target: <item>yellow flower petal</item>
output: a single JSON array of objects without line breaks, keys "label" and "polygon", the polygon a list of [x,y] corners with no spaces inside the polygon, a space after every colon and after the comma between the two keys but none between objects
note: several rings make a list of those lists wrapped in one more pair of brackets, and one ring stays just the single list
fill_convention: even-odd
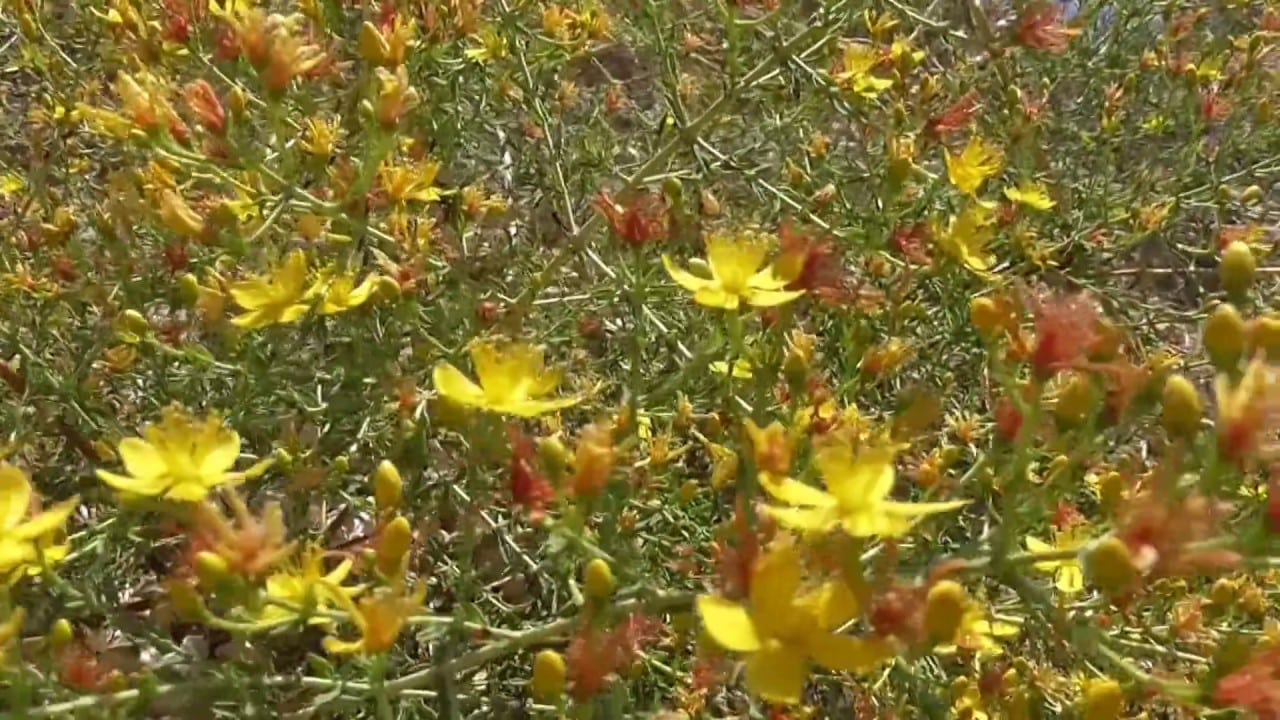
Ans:
[{"label": "yellow flower petal", "polygon": [[713,280],[700,277],[675,265],[670,256],[662,255],[663,267],[674,282],[687,291],[694,292],[715,287],[717,283]]},{"label": "yellow flower petal", "polygon": [[694,299],[697,304],[707,307],[730,310],[734,310],[739,307],[740,299],[738,295],[713,287],[708,287],[697,290],[694,295]]},{"label": "yellow flower petal", "polygon": [[803,295],[805,291],[761,290],[753,289],[748,291],[746,298],[747,304],[757,307],[772,307],[781,305],[796,299]]},{"label": "yellow flower petal", "polygon": [[837,527],[840,523],[838,514],[830,507],[804,508],[783,508],[770,506],[765,508],[766,513],[784,527],[803,532],[827,532]]},{"label": "yellow flower petal", "polygon": [[778,501],[791,505],[814,507],[835,505],[836,500],[832,495],[792,478],[779,478],[766,473],[760,473],[759,478],[761,487],[771,496]]},{"label": "yellow flower petal", "polygon": [[118,491],[145,496],[154,496],[163,492],[168,487],[168,481],[163,478],[140,478],[113,473],[100,469],[95,471],[96,476],[105,483]]},{"label": "yellow flower petal", "polygon": [[697,609],[709,636],[724,649],[736,652],[756,652],[761,646],[761,642],[753,622],[745,607],[739,604],[717,596],[702,596],[697,599]]},{"label": "yellow flower petal", "polygon": [[580,403],[582,399],[581,396],[569,396],[567,397],[544,400],[524,400],[505,403],[492,408],[502,413],[528,418],[535,417],[571,407]]},{"label": "yellow flower petal", "polygon": [[894,646],[884,640],[868,640],[847,636],[821,633],[810,639],[809,654],[816,663],[834,671],[857,673],[866,673],[882,662],[895,656]]},{"label": "yellow flower petal", "polygon": [[450,363],[442,361],[434,367],[432,377],[433,385],[439,394],[448,399],[464,405],[475,406],[483,403],[484,397],[484,390],[465,376],[462,372]]},{"label": "yellow flower petal", "polygon": [[777,643],[771,643],[749,656],[746,666],[746,685],[753,694],[767,701],[783,704],[796,704],[800,702],[808,673],[807,661],[803,653],[797,648]]},{"label": "yellow flower petal", "polygon": [[32,490],[29,479],[24,472],[13,466],[6,463],[0,465],[0,535],[6,530],[17,526],[30,509]]},{"label": "yellow flower petal", "polygon": [[132,437],[122,440],[119,444],[117,450],[126,471],[131,475],[137,478],[148,479],[160,477],[167,473],[168,469],[163,457],[158,449],[151,444],[139,438]]},{"label": "yellow flower petal", "polygon": [[794,611],[793,600],[801,584],[801,558],[795,546],[787,544],[778,546],[764,554],[757,564],[752,577],[750,593],[750,613],[756,628],[763,637],[777,637],[790,628],[790,624],[800,619]]},{"label": "yellow flower petal", "polygon": [[78,496],[62,502],[45,511],[39,513],[14,528],[10,528],[8,533],[9,537],[21,541],[28,541],[46,537],[64,529],[66,522],[79,503]]}]

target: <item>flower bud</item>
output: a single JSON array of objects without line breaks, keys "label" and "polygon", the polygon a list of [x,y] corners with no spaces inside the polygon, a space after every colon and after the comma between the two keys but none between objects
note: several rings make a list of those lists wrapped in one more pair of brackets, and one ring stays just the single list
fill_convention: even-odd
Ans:
[{"label": "flower bud", "polygon": [[929,589],[926,599],[924,618],[924,629],[928,640],[931,644],[952,642],[963,621],[964,616],[969,606],[969,598],[964,588],[953,580],[943,580],[936,583]]},{"label": "flower bud", "polygon": [[1172,438],[1191,438],[1199,429],[1203,410],[1198,391],[1188,379],[1179,374],[1172,374],[1166,381],[1162,395],[1162,411],[1161,422],[1165,430]]},{"label": "flower bud", "polygon": [[227,562],[222,556],[210,551],[201,551],[194,557],[194,567],[195,573],[201,585],[209,589],[214,589],[230,578],[230,570]]},{"label": "flower bud", "polygon": [[46,636],[46,641],[50,649],[57,650],[62,648],[69,644],[74,638],[74,631],[70,622],[64,618],[59,618],[51,626]]},{"label": "flower bud", "polygon": [[595,558],[588,562],[584,570],[584,588],[586,596],[590,599],[596,601],[605,601],[613,594],[616,582],[610,566],[606,561],[600,558]]},{"label": "flower bud", "polygon": [[1220,609],[1224,609],[1232,605],[1240,594],[1240,588],[1238,583],[1228,578],[1219,578],[1212,586],[1209,596],[1210,601]]},{"label": "flower bud", "polygon": [[996,302],[988,297],[976,297],[971,300],[969,310],[970,322],[983,338],[989,340],[995,336],[1000,327],[1000,314]]},{"label": "flower bud", "polygon": [[242,88],[238,85],[233,87],[228,94],[228,104],[234,117],[239,118],[245,114],[248,104],[248,99],[246,94]]},{"label": "flower bud", "polygon": [[1056,398],[1053,409],[1054,415],[1060,425],[1065,428],[1077,427],[1084,423],[1093,409],[1095,396],[1093,386],[1089,377],[1082,373],[1076,373],[1070,380],[1059,392]]},{"label": "flower bud", "polygon": [[1261,187],[1255,184],[1247,187],[1240,193],[1240,200],[1243,204],[1250,205],[1256,204],[1262,200],[1265,194]]},{"label": "flower bud", "polygon": [[1123,690],[1117,681],[1107,678],[1086,681],[1081,710],[1082,720],[1118,720],[1124,708],[1124,695]]},{"label": "flower bud", "polygon": [[132,309],[126,309],[118,316],[116,321],[117,327],[121,332],[137,336],[144,336],[150,332],[150,325],[147,319],[139,311]]},{"label": "flower bud", "polygon": [[557,436],[549,436],[538,439],[537,450],[539,459],[546,470],[549,478],[554,479],[562,478],[572,460],[571,455],[561,439]]},{"label": "flower bud", "polygon": [[1119,595],[1131,589],[1138,579],[1138,569],[1126,544],[1118,538],[1113,536],[1102,539],[1086,554],[1085,563],[1087,574],[1091,582],[1108,595]]},{"label": "flower bud", "polygon": [[179,292],[183,300],[187,302],[194,302],[199,298],[200,292],[200,286],[198,278],[192,273],[186,273],[178,278],[178,286]]},{"label": "flower bud", "polygon": [[1212,364],[1220,371],[1228,371],[1236,369],[1245,350],[1246,330],[1244,320],[1234,306],[1229,303],[1222,303],[1215,308],[1208,319],[1204,329],[1203,344]]},{"label": "flower bud", "polygon": [[397,577],[402,574],[406,565],[408,553],[412,545],[412,530],[407,520],[402,516],[398,516],[385,526],[379,536],[376,547],[376,566],[379,572],[388,577]]},{"label": "flower bud", "polygon": [[703,190],[700,195],[700,208],[703,215],[707,217],[718,217],[721,213],[721,205],[718,199],[708,190]]},{"label": "flower bud", "polygon": [[207,616],[207,611],[202,600],[193,585],[183,580],[173,580],[168,583],[169,598],[170,603],[178,619],[190,623],[199,623]]},{"label": "flower bud", "polygon": [[399,472],[395,465],[388,460],[382,460],[377,467],[372,477],[372,482],[376,508],[379,514],[392,512],[399,506],[402,496],[403,481]]},{"label": "flower bud", "polygon": [[539,652],[534,658],[531,685],[531,692],[535,699],[544,702],[552,702],[559,698],[564,691],[566,683],[567,672],[565,660],[558,652],[547,649]]},{"label": "flower bud", "polygon": [[697,482],[693,480],[686,480],[678,490],[678,497],[681,503],[686,504],[692,503],[696,498],[698,493],[699,487]]},{"label": "flower bud", "polygon": [[1251,248],[1244,242],[1238,240],[1230,243],[1223,253],[1219,269],[1220,281],[1225,292],[1234,300],[1239,300],[1245,297],[1254,284],[1256,273],[1256,261]]}]

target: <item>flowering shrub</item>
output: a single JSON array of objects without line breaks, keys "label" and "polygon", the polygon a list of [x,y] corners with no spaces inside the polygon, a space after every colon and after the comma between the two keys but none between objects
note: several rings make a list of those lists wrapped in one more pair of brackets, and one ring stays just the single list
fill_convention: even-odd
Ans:
[{"label": "flowering shrub", "polygon": [[1280,716],[1280,617],[1273,602],[1280,552],[1280,316],[1272,308],[1280,151],[1280,5],[1273,0],[666,2],[651,0],[0,0],[5,122],[0,136],[0,706],[13,717],[762,717],[955,718]]}]

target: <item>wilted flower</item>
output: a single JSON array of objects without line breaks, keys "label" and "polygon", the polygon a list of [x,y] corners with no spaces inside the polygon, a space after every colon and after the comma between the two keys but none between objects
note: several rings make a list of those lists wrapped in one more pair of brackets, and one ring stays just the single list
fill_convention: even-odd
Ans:
[{"label": "wilted flower", "polygon": [[367,655],[385,653],[393,647],[409,617],[421,610],[426,593],[425,585],[419,585],[411,594],[406,594],[402,584],[390,590],[365,596],[357,604],[344,594],[338,596],[360,633],[359,639],[344,641],[332,636],[326,637],[323,644],[326,652],[337,655],[357,653]]}]

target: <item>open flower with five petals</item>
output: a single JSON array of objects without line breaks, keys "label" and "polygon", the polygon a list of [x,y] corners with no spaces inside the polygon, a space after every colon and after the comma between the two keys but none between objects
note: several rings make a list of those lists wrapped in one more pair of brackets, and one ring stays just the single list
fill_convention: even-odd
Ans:
[{"label": "open flower with five petals", "polygon": [[762,233],[747,231],[735,236],[715,233],[706,238],[706,267],[711,277],[700,276],[676,266],[669,256],[663,255],[664,267],[673,280],[684,289],[693,293],[695,302],[703,306],[733,310],[743,304],[758,307],[768,307],[782,305],[801,296],[804,292],[783,290],[790,278],[781,277],[772,265],[765,266],[773,239]]},{"label": "open flower with five petals", "polygon": [[235,431],[225,426],[220,417],[212,416],[198,421],[179,408],[172,407],[165,410],[160,422],[146,427],[141,438],[126,438],[119,443],[118,451],[127,475],[98,470],[97,475],[103,482],[122,492],[183,502],[197,502],[203,500],[212,489],[222,486],[233,486],[261,475],[272,463],[271,458],[261,461],[244,471],[231,471],[241,453],[241,439]]},{"label": "open flower with five petals", "polygon": [[855,451],[847,442],[836,442],[820,448],[814,459],[828,489],[823,491],[791,478],[762,477],[762,487],[786,507],[770,506],[766,511],[783,526],[799,531],[826,532],[839,528],[852,537],[899,537],[908,533],[922,517],[961,508],[967,501],[911,503],[889,499],[895,480],[894,462],[897,450],[894,445],[875,445]]},{"label": "open flower with five petals", "polygon": [[561,380],[561,371],[546,368],[542,349],[522,342],[502,346],[487,340],[473,343],[470,352],[478,383],[473,382],[452,364],[442,361],[433,369],[433,384],[441,396],[460,405],[505,415],[534,417],[576,405],[583,399],[580,395],[564,397],[546,397],[556,390]]},{"label": "open flower with five petals", "polygon": [[68,554],[68,546],[63,542],[65,523],[78,504],[78,498],[74,497],[43,511],[32,511],[32,501],[35,496],[30,480],[25,472],[7,463],[0,463],[0,586],[11,585],[25,575],[39,574],[43,568],[63,559]]},{"label": "open flower with five petals", "polygon": [[770,702],[793,704],[800,702],[811,663],[844,672],[866,672],[894,654],[887,640],[871,640],[836,634],[836,630],[854,618],[858,611],[857,601],[847,586],[838,582],[829,582],[811,589],[802,589],[801,557],[794,545],[778,545],[760,559],[753,573],[749,598],[743,604],[720,596],[702,596],[697,601],[698,612],[709,636],[724,649],[746,655],[746,685],[752,693]]}]

